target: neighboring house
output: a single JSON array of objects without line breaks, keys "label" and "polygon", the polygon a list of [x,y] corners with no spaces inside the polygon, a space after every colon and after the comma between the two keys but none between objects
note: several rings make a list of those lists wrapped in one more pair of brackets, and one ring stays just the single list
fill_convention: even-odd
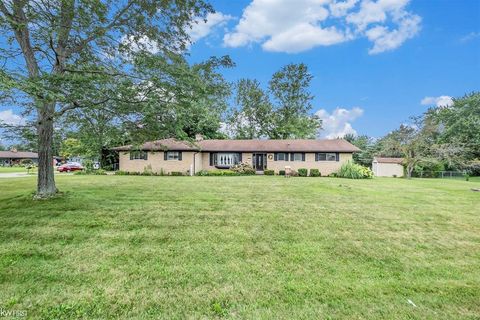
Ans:
[{"label": "neighboring house", "polygon": [[384,177],[403,177],[404,175],[403,158],[393,158],[379,157],[375,157],[372,163],[372,170],[375,176]]},{"label": "neighboring house", "polygon": [[263,171],[267,169],[273,170],[277,173],[289,165],[294,171],[301,168],[312,169],[319,169],[322,175],[327,175],[338,170],[343,163],[352,160],[352,153],[361,150],[343,139],[325,140],[198,140],[194,142],[189,142],[172,139],[165,139],[156,141],[148,142],[136,148],[129,145],[113,148],[119,152],[119,170],[133,172],[143,172],[146,168],[150,168],[155,172],[162,172],[169,173],[175,171],[191,174],[204,170],[225,169],[239,163],[248,163],[257,171]]},{"label": "neighboring house", "polygon": [[10,166],[18,164],[23,160],[27,160],[26,159],[30,160],[35,163],[38,163],[38,154],[34,152],[24,151],[18,151],[15,149],[13,149],[9,151],[0,151],[0,166]]}]

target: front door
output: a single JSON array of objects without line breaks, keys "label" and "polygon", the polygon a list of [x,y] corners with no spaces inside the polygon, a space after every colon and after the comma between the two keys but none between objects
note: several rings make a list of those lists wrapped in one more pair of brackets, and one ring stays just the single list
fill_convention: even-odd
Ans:
[{"label": "front door", "polygon": [[253,166],[256,171],[264,171],[265,167],[266,169],[267,161],[267,155],[263,153],[257,153],[252,155],[254,156],[252,157],[253,161]]}]

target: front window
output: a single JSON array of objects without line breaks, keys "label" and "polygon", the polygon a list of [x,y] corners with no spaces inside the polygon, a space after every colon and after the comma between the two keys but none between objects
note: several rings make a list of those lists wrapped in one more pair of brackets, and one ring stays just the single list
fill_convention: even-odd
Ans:
[{"label": "front window", "polygon": [[232,166],[239,163],[239,157],[238,153],[220,153],[216,154],[216,161],[215,165],[219,166],[223,166],[227,167],[228,166]]},{"label": "front window", "polygon": [[167,160],[179,160],[180,158],[180,153],[177,151],[168,151],[167,154]]},{"label": "front window", "polygon": [[277,153],[277,161],[288,161],[288,154],[286,153]]},{"label": "front window", "polygon": [[336,153],[318,153],[318,161],[336,161]]},{"label": "front window", "polygon": [[130,152],[130,160],[147,160],[147,152],[145,151],[134,151]]},{"label": "front window", "polygon": [[294,153],[293,156],[293,161],[303,161],[303,154],[301,153]]}]

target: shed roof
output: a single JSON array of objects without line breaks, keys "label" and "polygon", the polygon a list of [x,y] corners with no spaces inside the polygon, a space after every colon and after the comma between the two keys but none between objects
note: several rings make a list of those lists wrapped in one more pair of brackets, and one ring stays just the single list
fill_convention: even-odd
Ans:
[{"label": "shed roof", "polygon": [[383,163],[389,163],[398,164],[402,164],[404,160],[404,158],[400,158],[386,157],[375,157],[374,160],[374,162]]}]

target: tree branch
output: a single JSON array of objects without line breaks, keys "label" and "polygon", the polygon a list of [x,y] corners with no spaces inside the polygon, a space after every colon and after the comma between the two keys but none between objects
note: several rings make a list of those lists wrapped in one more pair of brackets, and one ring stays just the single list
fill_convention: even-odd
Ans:
[{"label": "tree branch", "polygon": [[[31,45],[30,36],[28,28],[28,20],[23,9],[25,5],[25,1],[13,1],[13,15],[11,15],[10,25],[14,31],[15,36],[19,44],[24,55],[30,77],[37,77],[39,74],[39,70],[38,63],[35,58],[34,51]],[[2,6],[0,8],[5,15],[9,14],[7,9],[2,2]]]},{"label": "tree branch", "polygon": [[97,28],[97,29],[75,46],[66,51],[66,56],[68,57],[72,54],[77,52],[81,50],[89,43],[97,38],[102,34],[114,27],[115,27],[122,17],[137,0],[129,0],[127,4],[115,14],[111,22],[105,26]]}]

